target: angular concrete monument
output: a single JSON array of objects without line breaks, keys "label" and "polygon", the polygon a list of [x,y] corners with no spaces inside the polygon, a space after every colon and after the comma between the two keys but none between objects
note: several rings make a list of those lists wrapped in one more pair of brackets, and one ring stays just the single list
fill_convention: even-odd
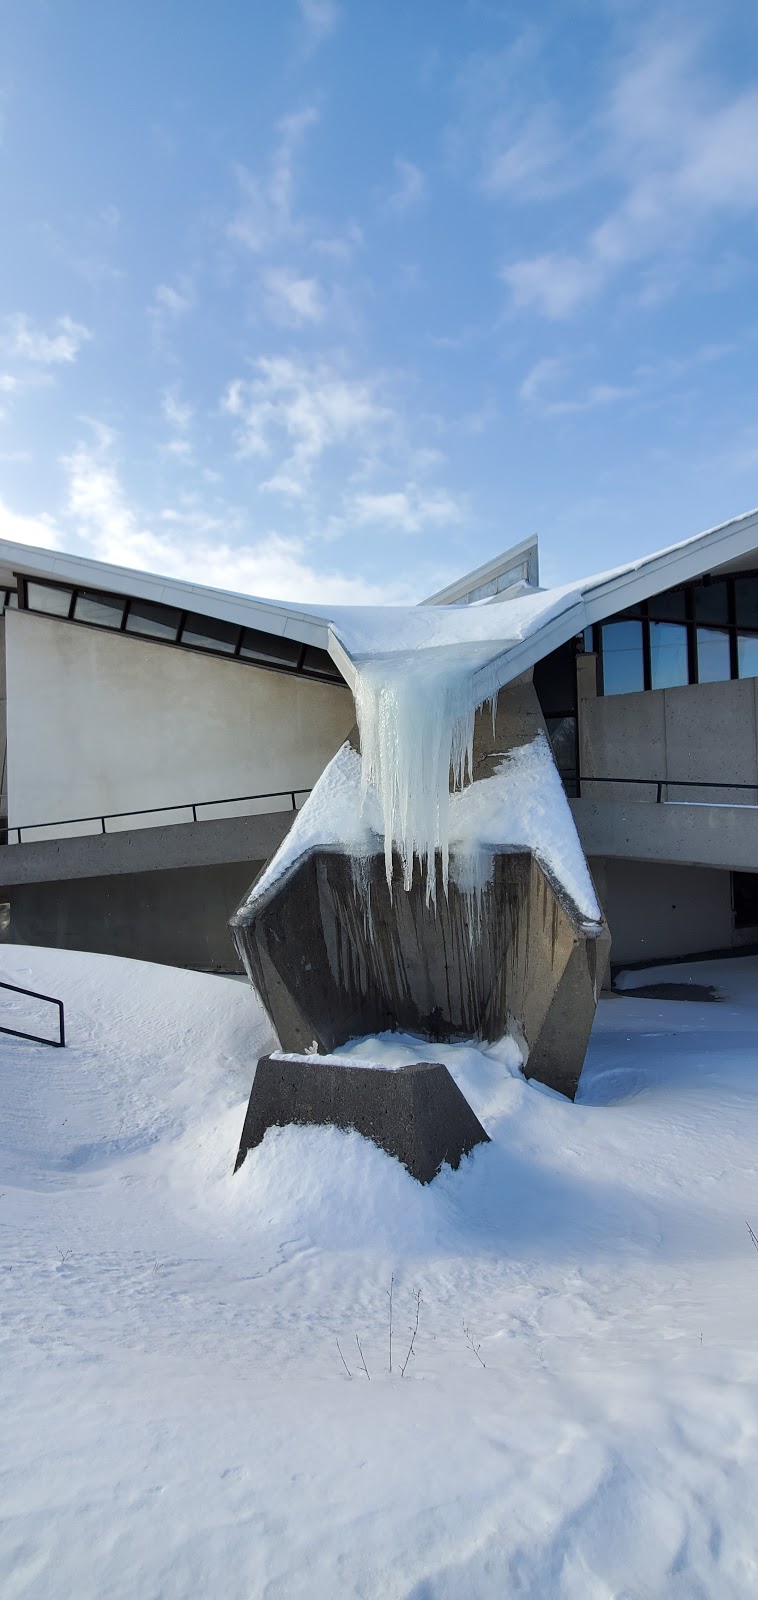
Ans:
[{"label": "angular concrete monument", "polygon": [[263,1058],[258,1062],[234,1171],[242,1165],[248,1151],[260,1144],[269,1126],[302,1125],[332,1125],[344,1130],[354,1129],[400,1160],[420,1183],[429,1183],[446,1163],[456,1169],[462,1157],[489,1138],[445,1066],[438,1063],[414,1063],[393,1070],[351,1061],[295,1055]]},{"label": "angular concrete monument", "polygon": [[482,709],[475,721],[471,781],[450,799],[449,872],[446,883],[442,850],[435,855],[433,893],[417,860],[407,887],[399,858],[392,853],[389,884],[380,818],[361,809],[361,762],[355,734],[340,750],[296,821],[290,835],[229,924],[235,944],[286,1051],[331,1051],[353,1038],[395,1028],[433,1040],[477,1038],[493,1041],[510,1032],[523,1047],[525,1073],[574,1098],[608,954],[609,937],[552,755],[536,694],[528,675],[499,693],[495,715]]}]

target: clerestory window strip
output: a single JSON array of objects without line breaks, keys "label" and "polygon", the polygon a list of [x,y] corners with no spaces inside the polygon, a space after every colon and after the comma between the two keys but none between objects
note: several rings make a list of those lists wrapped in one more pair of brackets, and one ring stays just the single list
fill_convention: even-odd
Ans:
[{"label": "clerestory window strip", "polygon": [[85,626],[130,634],[134,637],[252,665],[321,681],[343,682],[341,674],[326,651],[289,638],[159,603],[51,580],[18,575],[18,590],[4,590],[4,607],[15,603],[22,609]]},{"label": "clerestory window strip", "polygon": [[758,677],[758,572],[752,571],[725,576],[707,577],[662,593],[586,630],[583,647],[596,650],[599,664],[598,693],[608,695]]}]

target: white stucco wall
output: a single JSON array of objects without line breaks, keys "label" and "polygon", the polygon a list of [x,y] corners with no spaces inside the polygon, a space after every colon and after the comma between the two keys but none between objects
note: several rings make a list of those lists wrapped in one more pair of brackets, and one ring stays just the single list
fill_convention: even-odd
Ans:
[{"label": "white stucco wall", "polygon": [[[10,826],[226,798],[270,791],[310,789],[354,722],[353,698],[346,686],[315,681],[16,611],[6,614],[8,785]],[[267,803],[237,810],[276,809],[276,803]],[[227,807],[205,812],[206,816],[230,814]],[[161,820],[154,815],[143,818],[145,825]]]}]

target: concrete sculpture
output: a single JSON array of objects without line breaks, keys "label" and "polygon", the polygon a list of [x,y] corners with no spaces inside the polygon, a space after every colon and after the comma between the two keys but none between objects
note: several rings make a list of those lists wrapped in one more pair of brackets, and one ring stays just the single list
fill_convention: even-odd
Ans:
[{"label": "concrete sculpture", "polygon": [[537,697],[528,674],[499,693],[494,711],[480,710],[475,717],[468,784],[450,797],[445,856],[440,849],[426,865],[414,858],[410,871],[395,848],[387,851],[380,812],[365,803],[357,730],[332,761],[280,849],[232,920],[231,932],[250,978],[267,1009],[285,1052],[332,1051],[351,1039],[395,1028],[436,1040],[477,1037],[493,1041],[509,1031],[522,1045],[525,1073],[574,1098],[608,954],[609,937],[553,759]]},{"label": "concrete sculpture", "polygon": [[445,1066],[438,1063],[414,1063],[392,1070],[357,1061],[294,1055],[282,1057],[264,1057],[258,1063],[234,1171],[240,1168],[249,1150],[259,1145],[268,1127],[288,1125],[330,1125],[359,1132],[396,1157],[421,1184],[431,1181],[445,1163],[456,1169],[462,1157],[489,1138]]}]

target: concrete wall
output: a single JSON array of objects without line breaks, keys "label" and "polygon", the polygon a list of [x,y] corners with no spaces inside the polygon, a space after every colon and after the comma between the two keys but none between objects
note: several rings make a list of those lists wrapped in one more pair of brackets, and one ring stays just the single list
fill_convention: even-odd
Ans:
[{"label": "concrete wall", "polygon": [[[6,614],[9,824],[14,825],[110,813],[282,790],[311,788],[355,720],[352,695],[345,685],[319,682],[21,612]],[[162,819],[147,816],[145,825]]]},{"label": "concrete wall", "polygon": [[5,615],[0,615],[0,801],[0,819],[7,819],[7,723],[5,643]]},{"label": "concrete wall", "polygon": [[[582,799],[569,802],[585,855],[682,865],[710,867],[758,873],[758,806],[714,804],[671,801],[653,805],[632,801]],[[602,793],[598,784],[594,792]]]},{"label": "concrete wall", "polygon": [[[580,770],[583,778],[640,777],[669,780],[669,798],[724,802],[739,799],[744,803],[758,801],[758,678],[596,698],[589,691],[592,677],[585,671],[579,678],[579,716]],[[614,799],[655,800],[655,790],[628,784],[582,783],[582,796],[600,801]],[[697,790],[676,789],[676,779],[706,783],[714,787]],[[729,784],[749,784],[753,788],[739,792],[722,787]]]},{"label": "concrete wall", "polygon": [[726,871],[591,857],[590,868],[612,932],[611,963],[640,962],[738,947],[744,940],[733,932],[730,874]]},{"label": "concrete wall", "polygon": [[20,884],[0,891],[0,899],[10,905],[10,921],[3,942],[78,949],[163,963],[226,972],[243,971],[226,925],[264,863],[247,861],[61,882]]}]

